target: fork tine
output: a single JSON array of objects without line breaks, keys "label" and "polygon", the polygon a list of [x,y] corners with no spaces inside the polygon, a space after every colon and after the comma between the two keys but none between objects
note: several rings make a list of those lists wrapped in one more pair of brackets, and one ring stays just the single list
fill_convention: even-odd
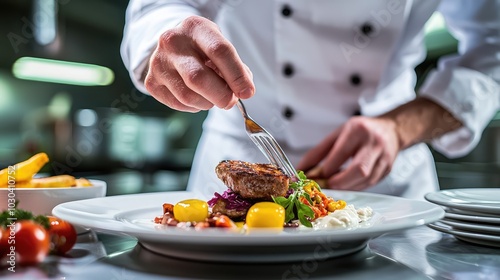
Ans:
[{"label": "fork tine", "polygon": [[266,150],[270,150],[276,164],[279,167],[284,171],[284,173],[291,177],[295,176],[296,171],[295,170],[291,165],[288,160],[288,159],[282,150],[277,144],[273,138],[266,135],[266,136],[261,137],[261,142],[265,143]]},{"label": "fork tine", "polygon": [[261,141],[263,142],[266,147],[266,150],[269,150],[273,156],[274,160],[275,161],[277,166],[281,168],[286,173],[288,173],[288,171],[286,167],[286,165],[282,158],[280,158],[279,154],[281,154],[277,150],[275,146],[272,142],[268,137],[262,137]]},{"label": "fork tine", "polygon": [[297,172],[275,139],[262,127],[253,120],[247,113],[244,105],[241,100],[238,100],[237,105],[243,116],[245,121],[245,128],[247,133],[250,138],[259,149],[266,157],[270,162],[278,167],[288,176],[293,179],[293,178],[298,179],[298,175]]},{"label": "fork tine", "polygon": [[282,168],[282,165],[279,158],[276,155],[273,150],[271,146],[265,141],[267,139],[263,136],[257,135],[253,135],[254,142],[264,153],[270,162],[275,165],[281,168]]},{"label": "fork tine", "polygon": [[266,138],[261,136],[257,136],[255,137],[254,137],[256,141],[258,146],[265,151],[265,154],[269,161],[273,164],[279,167],[282,167],[282,165],[279,158],[276,155],[273,150],[271,146],[266,143],[265,139]]}]

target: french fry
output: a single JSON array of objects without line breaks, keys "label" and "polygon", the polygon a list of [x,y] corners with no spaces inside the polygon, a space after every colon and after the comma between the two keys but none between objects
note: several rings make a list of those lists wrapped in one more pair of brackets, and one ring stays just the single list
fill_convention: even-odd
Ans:
[{"label": "french fry", "polygon": [[86,187],[88,186],[92,186],[92,184],[88,179],[84,178],[79,178],[75,180],[76,182],[76,186]]},{"label": "french fry", "polygon": [[16,184],[27,181],[31,180],[34,175],[49,161],[49,159],[46,153],[39,153],[22,162],[18,163],[12,168],[7,168],[0,170],[0,186],[4,187],[8,185],[9,177],[14,178]]},{"label": "french fry", "polygon": [[31,181],[31,187],[36,188],[50,188],[65,187],[76,186],[76,182],[75,177],[74,177],[70,175],[59,175],[55,176],[40,178],[33,178]]},{"label": "french fry", "polygon": [[70,175],[61,175],[39,178],[32,178],[49,160],[47,154],[42,152],[37,154],[26,160],[4,169],[0,171],[0,188],[7,188],[9,183],[16,188],[48,188],[71,187],[81,186],[82,187],[92,186],[92,184],[87,178],[81,178],[77,179]]},{"label": "french fry", "polygon": [[21,188],[32,188],[33,186],[31,182],[31,179],[30,181],[16,182],[17,183],[13,186],[18,189]]}]

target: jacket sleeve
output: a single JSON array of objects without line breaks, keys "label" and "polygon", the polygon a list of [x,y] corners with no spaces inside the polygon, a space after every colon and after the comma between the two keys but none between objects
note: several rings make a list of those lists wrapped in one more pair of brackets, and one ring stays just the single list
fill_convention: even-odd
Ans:
[{"label": "jacket sleeve", "polygon": [[125,66],[129,72],[133,83],[142,92],[147,93],[142,80],[142,74],[161,34],[170,28],[173,28],[186,18],[193,15],[200,15],[209,18],[214,18],[222,0],[184,0],[131,0],[127,8],[124,31],[120,52]]},{"label": "jacket sleeve", "polygon": [[450,158],[463,156],[470,152],[479,142],[482,132],[499,109],[500,99],[500,0],[478,0],[474,1],[462,0],[442,1],[439,10],[445,18],[449,29],[459,42],[458,54],[444,57],[439,60],[437,69],[430,73],[420,91],[420,95],[428,98],[436,102],[445,108],[463,123],[464,127],[448,133],[432,141],[432,145],[437,151]]}]

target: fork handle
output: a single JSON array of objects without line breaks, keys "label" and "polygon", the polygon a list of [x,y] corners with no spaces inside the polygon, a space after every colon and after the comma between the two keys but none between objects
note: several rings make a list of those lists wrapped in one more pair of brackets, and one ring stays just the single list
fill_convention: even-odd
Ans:
[{"label": "fork handle", "polygon": [[240,100],[242,99],[238,99],[238,102],[236,104],[242,114],[246,117],[248,117],[248,115],[245,107],[242,101]]}]

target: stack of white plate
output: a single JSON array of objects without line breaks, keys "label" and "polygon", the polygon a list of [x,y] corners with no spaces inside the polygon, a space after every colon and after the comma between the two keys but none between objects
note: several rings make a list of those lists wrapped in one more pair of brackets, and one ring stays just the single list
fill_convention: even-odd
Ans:
[{"label": "stack of white plate", "polygon": [[431,202],[443,206],[445,210],[445,217],[440,221],[427,225],[436,230],[454,235],[457,239],[471,243],[500,248],[500,189],[490,188],[468,188],[466,189],[456,189],[444,190],[428,194],[424,197]]}]

